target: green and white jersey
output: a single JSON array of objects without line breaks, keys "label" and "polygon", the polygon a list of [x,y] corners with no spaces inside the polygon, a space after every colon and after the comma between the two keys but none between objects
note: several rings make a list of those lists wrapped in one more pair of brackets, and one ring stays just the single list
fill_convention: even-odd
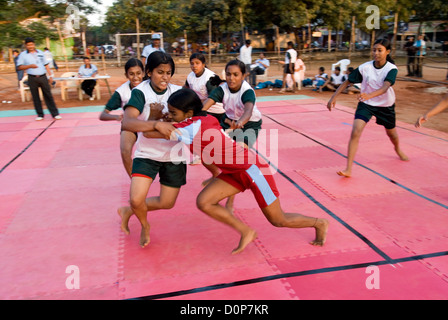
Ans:
[{"label": "green and white jersey", "polygon": [[106,105],[106,109],[110,111],[119,109],[120,108],[124,108],[124,107],[128,102],[131,96],[131,92],[132,90],[130,86],[130,81],[127,81],[118,88],[116,90]]},{"label": "green and white jersey", "polygon": [[[150,104],[155,103],[161,103],[164,107],[163,112],[168,114],[168,106],[167,102],[170,95],[175,92],[181,89],[183,87],[177,85],[169,84],[167,89],[160,93],[156,92],[151,85],[151,80],[146,80],[132,90],[131,97],[125,108],[131,106],[137,108],[141,114],[138,117],[139,120],[148,120],[150,113]],[[181,155],[175,152],[171,152],[177,142],[175,142],[163,139],[155,139],[145,138],[142,132],[138,132],[138,138],[136,144],[136,150],[133,157],[140,158],[145,158],[161,162],[177,162],[186,161],[185,154],[181,152]]]},{"label": "green and white jersey", "polygon": [[393,64],[387,61],[385,65],[380,68],[375,67],[374,61],[370,61],[361,65],[350,74],[348,80],[352,83],[361,83],[361,93],[370,93],[379,90],[383,85],[385,81],[391,82],[391,87],[383,94],[374,98],[365,101],[366,104],[378,107],[388,107],[394,105],[395,101],[395,93],[392,86],[395,82],[398,71],[397,67]]},{"label": "green and white jersey", "polygon": [[[215,73],[207,68],[205,68],[203,74],[198,78],[193,71],[187,77],[186,81],[190,89],[194,90],[199,97],[203,103],[207,100],[209,96],[209,92],[217,87],[213,87],[208,83],[211,77],[215,76]],[[207,111],[212,113],[221,114],[225,112],[222,103],[217,102],[208,109]]]},{"label": "green and white jersey", "polygon": [[244,112],[244,104],[247,102],[252,102],[254,106],[251,118],[248,120],[254,122],[258,121],[262,119],[262,115],[255,103],[256,99],[254,91],[248,82],[243,81],[242,85],[239,91],[235,92],[231,91],[226,83],[222,84],[210,94],[210,98],[217,102],[222,102],[224,106],[225,111],[228,118],[236,121],[240,119]]}]

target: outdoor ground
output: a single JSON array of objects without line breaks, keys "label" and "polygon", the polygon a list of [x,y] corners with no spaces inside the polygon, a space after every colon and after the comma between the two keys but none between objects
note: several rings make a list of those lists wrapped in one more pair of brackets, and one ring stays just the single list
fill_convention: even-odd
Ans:
[{"label": "outdoor ground", "polygon": [[[279,89],[257,91],[257,104],[263,116],[263,131],[254,147],[260,155],[269,159],[284,210],[328,220],[330,224],[325,245],[321,248],[309,245],[315,236],[313,229],[274,228],[263,216],[250,191],[238,194],[235,200],[234,215],[258,232],[258,237],[239,255],[229,254],[238,242],[238,234],[226,226],[209,218],[196,207],[195,199],[209,173],[202,165],[187,166],[187,185],[182,188],[174,208],[150,213],[151,243],[143,250],[139,245],[140,224],[134,216],[130,221],[130,236],[121,232],[117,208],[128,205],[130,181],[124,170],[119,153],[120,122],[97,119],[110,94],[103,85],[101,101],[77,100],[74,91],[66,103],[60,101],[60,88],[52,89],[63,118],[56,122],[48,116],[42,121],[36,121],[31,102],[21,103],[15,87],[15,74],[1,74],[0,107],[0,300],[93,300],[108,299],[179,300],[177,306],[163,304],[165,317],[182,314],[182,308],[202,305],[204,300],[220,300],[231,306],[239,304],[228,300],[263,300],[256,303],[266,305],[272,318],[280,319],[279,308],[269,300],[446,300],[448,296],[448,150],[447,113],[439,114],[418,130],[413,125],[417,117],[443,97],[425,90],[445,90],[447,86],[401,80],[396,83],[398,119],[397,124],[401,145],[411,161],[400,161],[381,127],[369,122],[359,147],[352,178],[342,178],[335,173],[345,166],[347,145],[357,96],[342,95],[332,113],[325,109],[331,92],[316,93],[306,88],[294,95],[277,93]],[[108,68],[111,89],[123,83],[122,69]],[[442,81],[446,69],[425,69],[425,80]],[[190,69],[179,64],[173,82],[181,85]],[[331,65],[315,62],[307,64],[310,77],[321,64],[329,70]],[[160,183],[156,178],[148,196],[158,195]],[[274,64],[271,68],[270,76],[280,78],[280,68]],[[214,304],[217,315],[225,313],[223,304]],[[300,305],[290,302],[290,313],[299,311]],[[219,74],[223,66],[211,66]],[[406,74],[400,66],[400,76]]]},{"label": "outdoor ground", "polygon": [[[440,100],[447,88],[448,81],[445,81],[447,63],[427,62],[431,67],[425,67],[423,80],[440,82],[445,84],[433,84],[408,80],[404,80],[406,72],[404,61],[397,61],[399,68],[399,79],[394,86],[396,94],[396,104],[397,120],[413,124],[418,117]],[[0,110],[12,110],[33,109],[32,101],[22,103],[16,85],[16,73],[0,74]],[[105,105],[109,97],[107,89],[101,80],[101,87],[102,96],[101,100],[89,101],[88,99],[81,102],[77,100],[74,92],[69,93],[70,100],[63,102],[60,95],[59,83],[53,91],[53,95],[59,108],[82,106],[92,106]],[[125,81],[124,75],[124,68],[108,67],[106,71],[102,68],[102,64],[98,62],[100,74],[107,74],[111,76],[109,82],[112,92]],[[441,131],[448,132],[448,112],[444,112],[426,123],[425,127]],[[317,72],[318,67],[324,66],[327,72],[331,73],[331,62],[319,61],[308,62],[305,60],[307,67],[306,77],[313,77]],[[187,64],[178,64],[172,82],[183,86],[187,75],[191,70]],[[304,88],[297,93],[326,100],[330,99],[332,92],[317,93],[308,88]],[[357,104],[356,95],[341,95],[336,102],[340,104],[355,108]],[[281,79],[281,66],[274,61],[271,66],[269,76],[270,80]],[[279,89],[262,89],[256,91],[256,96],[269,96],[278,94]],[[209,68],[221,75],[224,65],[213,65]],[[63,66],[55,76],[61,76],[66,70]],[[354,61],[350,66],[357,67],[363,61]],[[11,103],[1,103],[4,101],[11,101]],[[438,61],[443,61],[439,57]]]}]

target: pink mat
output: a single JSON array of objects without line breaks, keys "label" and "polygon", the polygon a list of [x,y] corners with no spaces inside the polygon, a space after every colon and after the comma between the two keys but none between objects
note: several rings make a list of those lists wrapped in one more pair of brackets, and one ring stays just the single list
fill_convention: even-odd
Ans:
[{"label": "pink mat", "polygon": [[[257,147],[272,159],[283,210],[328,219],[330,223],[327,242],[323,248],[308,245],[315,238],[313,229],[282,229],[272,226],[263,215],[249,191],[236,195],[235,215],[258,231],[258,238],[241,254],[234,256],[230,253],[240,240],[236,232],[206,216],[195,207],[195,199],[209,173],[201,166],[188,166],[187,185],[182,188],[174,209],[148,213],[148,218],[152,226],[151,243],[145,250],[138,245],[140,225],[134,216],[130,222],[131,233],[128,237],[120,231],[116,208],[127,204],[130,182],[122,166],[119,151],[119,123],[99,121],[97,112],[66,113],[61,121],[34,122],[32,117],[0,118],[0,164],[3,169],[0,175],[0,299],[123,299],[144,298],[193,300],[391,299],[445,299],[448,295],[448,196],[448,135],[423,128],[416,132],[409,126],[399,123],[403,149],[408,151],[411,161],[405,163],[397,159],[382,128],[372,124],[367,127],[361,141],[353,176],[349,179],[338,177],[335,172],[345,166],[345,153],[353,119],[352,109],[340,106],[331,113],[326,111],[326,102],[315,99],[259,102],[263,115],[263,128],[278,134],[278,144],[273,151],[269,140],[259,139]],[[381,275],[380,289],[366,288],[368,265],[376,265]],[[66,286],[68,266],[77,266],[80,272],[80,289],[71,289]],[[157,180],[150,189],[150,196],[159,194],[159,184]]]}]

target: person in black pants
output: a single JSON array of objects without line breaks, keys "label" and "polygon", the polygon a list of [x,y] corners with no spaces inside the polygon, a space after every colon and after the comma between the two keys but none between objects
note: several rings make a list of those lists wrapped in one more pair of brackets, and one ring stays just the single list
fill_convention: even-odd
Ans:
[{"label": "person in black pants", "polygon": [[[83,62],[84,60],[84,64],[80,66],[78,73],[79,78],[80,77],[94,77],[97,75],[98,71],[97,67],[95,65],[91,64],[90,59],[89,57],[84,57]],[[94,98],[93,92],[96,85],[96,80],[88,79],[90,80],[84,80],[81,84],[81,89],[88,95],[90,100],[94,100],[95,96]]]},{"label": "person in black pants", "polygon": [[[61,119],[60,115],[53,98],[50,85],[53,79],[52,78],[50,69],[48,64],[45,60],[43,52],[36,49],[34,40],[31,38],[25,38],[25,44],[26,50],[20,54],[17,60],[17,70],[26,70],[28,77],[28,82],[32,96],[34,105],[37,115],[36,121],[43,120],[44,116],[42,105],[39,94],[39,88],[41,88],[46,105],[53,118],[57,120]],[[46,74],[51,75],[47,78]]]},{"label": "person in black pants", "polygon": [[414,42],[414,37],[409,37],[407,42],[404,46],[404,48],[407,52],[407,66],[408,74],[405,76],[414,76],[416,72],[415,57],[417,49]]}]

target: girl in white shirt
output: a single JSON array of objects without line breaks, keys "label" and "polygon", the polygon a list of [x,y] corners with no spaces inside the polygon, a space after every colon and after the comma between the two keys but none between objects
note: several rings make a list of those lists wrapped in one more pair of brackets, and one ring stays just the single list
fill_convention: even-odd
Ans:
[{"label": "girl in white shirt", "polygon": [[[200,53],[195,53],[190,56],[190,66],[192,71],[187,77],[184,87],[189,88],[196,92],[196,93],[204,104],[206,102],[211,92],[218,87],[221,81],[217,75],[206,67],[206,62],[204,54]],[[225,112],[222,103],[216,103],[207,110],[207,113],[216,117],[220,121]]]},{"label": "girl in white shirt", "polygon": [[348,148],[347,165],[345,169],[337,172],[339,176],[350,177],[355,156],[361,135],[368,121],[374,116],[376,117],[376,123],[385,127],[386,132],[390,140],[394,146],[395,151],[401,160],[407,161],[408,157],[404,154],[400,148],[398,135],[395,127],[396,123],[395,114],[395,94],[392,86],[395,82],[396,77],[398,70],[390,56],[391,47],[389,39],[380,39],[375,42],[373,48],[373,54],[374,60],[364,63],[352,72],[344,83],[340,85],[329,101],[327,107],[330,111],[335,105],[337,96],[346,89],[349,83],[361,83],[361,92],[356,112]]},{"label": "girl in white shirt", "polygon": [[[262,124],[262,114],[258,109],[255,102],[256,101],[255,92],[252,88],[249,83],[244,80],[246,72],[246,67],[244,63],[238,60],[230,60],[225,67],[226,81],[210,93],[209,99],[205,102],[203,110],[207,111],[211,106],[218,102],[222,102],[225,110],[225,114],[221,120],[221,127],[226,130],[230,137],[237,142],[242,143],[251,148],[256,141]],[[231,212],[233,209],[234,195],[228,199],[226,206]],[[218,174],[221,172],[215,167],[206,166],[215,178]]]},{"label": "girl in white shirt", "polygon": [[[122,121],[123,117],[123,114],[111,114],[112,111],[122,108],[127,104],[131,96],[131,91],[142,82],[144,74],[144,68],[142,62],[135,58],[130,58],[125,65],[125,75],[128,80],[117,89],[116,90],[98,118],[103,121]],[[132,172],[132,150],[137,138],[137,134],[134,132],[121,130],[120,139],[120,146],[122,161],[128,175],[131,176]]]},{"label": "girl in white shirt", "polygon": [[[186,158],[181,144],[163,139],[150,139],[143,136],[143,132],[154,129],[160,121],[155,121],[168,111],[167,101],[170,95],[183,87],[169,83],[175,70],[175,65],[173,59],[165,53],[160,51],[155,51],[148,57],[145,71],[149,79],[144,81],[132,90],[131,97],[125,107],[125,112],[122,124],[123,129],[138,133],[132,169],[132,175],[130,191],[130,207],[119,208],[118,212],[122,220],[121,228],[127,234],[129,233],[128,222],[130,217],[135,214],[141,224],[140,246],[145,247],[150,243],[150,225],[147,219],[147,211],[173,208],[182,185],[186,184]],[[158,173],[160,180],[160,196],[146,198],[150,188]],[[158,106],[161,113],[154,114]]]}]

